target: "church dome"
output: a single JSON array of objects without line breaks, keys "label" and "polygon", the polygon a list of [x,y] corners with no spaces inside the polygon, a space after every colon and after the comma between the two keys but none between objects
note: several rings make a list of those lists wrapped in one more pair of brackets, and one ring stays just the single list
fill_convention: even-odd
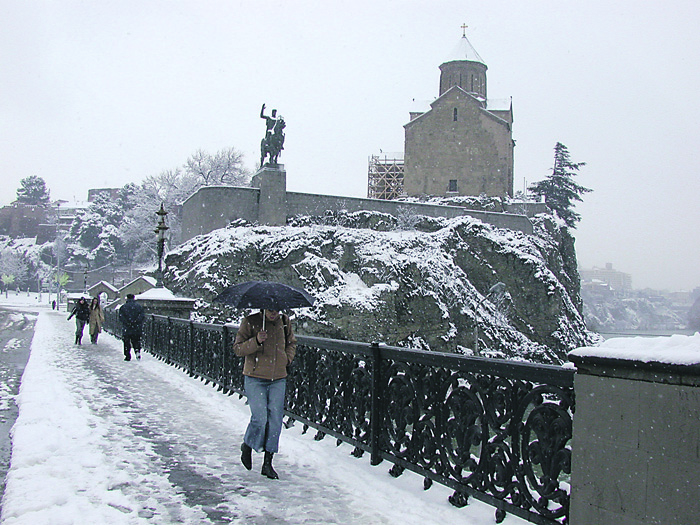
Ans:
[{"label": "church dome", "polygon": [[455,61],[464,61],[477,62],[485,65],[485,63],[469,41],[465,35],[464,35],[448,56],[444,63]]},{"label": "church dome", "polygon": [[457,86],[485,102],[487,97],[486,80],[487,66],[464,34],[449,56],[447,60],[440,65],[440,96],[453,87]]}]

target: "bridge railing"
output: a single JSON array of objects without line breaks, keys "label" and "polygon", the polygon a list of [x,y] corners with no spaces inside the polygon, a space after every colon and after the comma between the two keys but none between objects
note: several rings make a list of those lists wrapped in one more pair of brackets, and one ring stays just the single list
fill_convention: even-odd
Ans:
[{"label": "bridge railing", "polygon": [[[434,481],[455,490],[450,503],[462,507],[471,495],[496,507],[496,522],[503,521],[507,511],[537,524],[567,523],[570,493],[572,416],[574,411],[573,370],[547,365],[472,357],[297,335],[297,353],[287,380],[286,412],[288,417],[316,430],[316,440],[328,435],[355,447],[353,454],[358,457],[369,452],[372,465],[387,460],[394,464],[389,473],[398,477],[406,468],[422,476],[427,490]],[[155,356],[217,387],[221,392],[243,394],[242,359],[234,355],[233,347],[237,326],[215,325],[149,314],[144,329],[144,348]],[[107,314],[106,329],[118,336],[119,326],[115,313]]]}]

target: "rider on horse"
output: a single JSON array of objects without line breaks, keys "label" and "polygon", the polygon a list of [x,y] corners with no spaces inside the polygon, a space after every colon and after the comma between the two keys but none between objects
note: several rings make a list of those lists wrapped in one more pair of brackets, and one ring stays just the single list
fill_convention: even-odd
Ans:
[{"label": "rider on horse", "polygon": [[263,166],[265,158],[269,155],[269,165],[276,165],[278,156],[283,148],[284,138],[284,129],[286,125],[283,118],[276,116],[277,110],[273,109],[270,117],[264,115],[265,105],[264,103],[261,108],[260,117],[266,119],[266,133],[261,142],[261,160],[260,165]]}]

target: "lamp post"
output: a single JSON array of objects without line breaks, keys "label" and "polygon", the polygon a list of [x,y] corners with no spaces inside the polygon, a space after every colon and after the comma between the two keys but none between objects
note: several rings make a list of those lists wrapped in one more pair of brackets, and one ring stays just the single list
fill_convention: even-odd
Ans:
[{"label": "lamp post", "polygon": [[154,231],[157,235],[157,245],[158,265],[156,279],[156,288],[163,288],[162,277],[163,277],[162,262],[164,251],[165,237],[165,233],[169,228],[165,223],[165,218],[168,213],[164,209],[163,203],[161,203],[161,207],[156,213],[159,217],[157,225]]},{"label": "lamp post", "polygon": [[487,293],[479,302],[475,311],[474,341],[474,355],[479,355],[479,338],[478,331],[479,315],[479,311],[484,301],[491,296],[494,295],[495,299],[504,296],[506,287],[504,283],[498,282],[489,289]]}]

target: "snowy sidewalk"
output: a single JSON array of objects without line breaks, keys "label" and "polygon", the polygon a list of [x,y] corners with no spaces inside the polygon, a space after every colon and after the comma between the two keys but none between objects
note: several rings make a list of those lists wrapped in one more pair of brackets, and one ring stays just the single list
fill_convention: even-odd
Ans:
[{"label": "snowy sidewalk", "polygon": [[[239,447],[250,414],[242,398],[224,395],[145,353],[141,361],[124,362],[120,341],[103,333],[97,345],[73,346],[74,322],[67,322],[65,312],[41,311],[38,317],[30,355],[17,400],[20,412],[13,431],[13,450],[2,511],[2,524],[98,524],[241,523],[408,524],[457,523],[482,525],[494,523],[494,509],[473,499],[467,508],[457,509],[446,501],[452,491],[439,485],[423,492],[421,478],[408,472],[396,480],[388,475],[389,462],[371,467],[368,454],[359,460],[349,455],[353,448],[346,444],[336,447],[334,438],[314,442],[312,429],[303,436],[300,424],[283,432],[275,464],[281,479],[275,482],[260,475],[261,455],[254,455],[253,471],[247,471],[239,464]],[[510,525],[526,523],[510,515],[503,523]]]}]

